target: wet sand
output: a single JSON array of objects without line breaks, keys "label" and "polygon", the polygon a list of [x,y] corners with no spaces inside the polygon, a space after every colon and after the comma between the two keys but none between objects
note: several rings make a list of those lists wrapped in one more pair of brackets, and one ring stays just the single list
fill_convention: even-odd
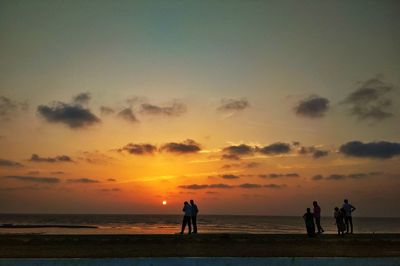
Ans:
[{"label": "wet sand", "polygon": [[209,234],[187,235],[38,235],[16,234],[2,234],[0,238],[0,258],[119,258],[142,257],[400,257],[400,234],[358,234],[341,237],[334,235],[321,235],[315,238],[309,238],[304,235],[264,234]]}]

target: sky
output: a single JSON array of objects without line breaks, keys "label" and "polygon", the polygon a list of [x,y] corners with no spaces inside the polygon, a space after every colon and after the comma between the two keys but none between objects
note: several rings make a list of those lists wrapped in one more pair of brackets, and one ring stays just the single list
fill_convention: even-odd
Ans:
[{"label": "sky", "polygon": [[288,1],[154,1],[59,1],[0,1],[0,213],[142,213],[180,214],[184,200],[195,199],[202,214],[299,215],[316,200],[320,203],[323,215],[331,216],[334,206],[340,206],[346,197],[356,208],[356,216],[400,217],[400,112],[400,30],[400,1]]}]

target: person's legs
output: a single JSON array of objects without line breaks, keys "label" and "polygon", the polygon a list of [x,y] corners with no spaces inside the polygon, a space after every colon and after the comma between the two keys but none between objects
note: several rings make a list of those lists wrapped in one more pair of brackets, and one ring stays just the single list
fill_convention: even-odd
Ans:
[{"label": "person's legs", "polygon": [[321,218],[320,217],[316,217],[315,219],[317,227],[318,233],[321,233],[325,231],[323,230],[320,224],[320,220]]},{"label": "person's legs", "polygon": [[187,220],[189,232],[190,235],[192,231],[191,221],[191,217],[189,216],[187,216]]},{"label": "person's legs", "polygon": [[184,216],[183,219],[182,223],[181,234],[183,234],[186,226],[187,220],[186,216]]},{"label": "person's legs", "polygon": [[346,216],[345,218],[346,232],[347,233],[349,233],[349,217]]},{"label": "person's legs", "polygon": [[197,233],[197,216],[192,216],[193,231],[193,233]]},{"label": "person's legs", "polygon": [[348,219],[350,226],[351,231],[350,231],[352,235],[353,233],[353,228],[352,217],[350,216],[349,215]]}]

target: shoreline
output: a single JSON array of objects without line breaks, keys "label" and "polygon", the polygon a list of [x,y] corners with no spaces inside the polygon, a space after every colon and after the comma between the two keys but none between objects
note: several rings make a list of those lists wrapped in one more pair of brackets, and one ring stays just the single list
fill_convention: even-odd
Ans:
[{"label": "shoreline", "polygon": [[343,237],[331,234],[324,234],[314,238],[309,238],[305,235],[297,234],[211,234],[183,235],[177,234],[165,235],[59,235],[4,234],[0,236],[0,258],[121,258],[154,257],[400,257],[400,234],[361,234],[347,235]]}]

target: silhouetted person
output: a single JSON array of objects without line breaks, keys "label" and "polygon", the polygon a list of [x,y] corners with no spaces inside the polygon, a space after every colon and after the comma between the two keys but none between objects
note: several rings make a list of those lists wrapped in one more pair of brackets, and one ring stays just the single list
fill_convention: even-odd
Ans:
[{"label": "silhouetted person", "polygon": [[319,234],[324,232],[324,231],[320,224],[321,216],[321,209],[317,202],[318,201],[314,201],[313,203],[314,209],[313,207],[313,212],[315,220],[315,223],[317,227],[318,233]]},{"label": "silhouetted person", "polygon": [[347,233],[349,233],[349,228],[352,235],[353,232],[352,213],[352,212],[356,210],[356,209],[353,205],[349,204],[347,199],[345,199],[342,208],[344,209],[345,213],[346,232]]},{"label": "silhouetted person", "polygon": [[193,227],[193,233],[197,234],[197,220],[198,208],[196,204],[195,204],[193,200],[190,200],[190,204],[192,208],[192,214],[191,219]]},{"label": "silhouetted person", "polygon": [[307,208],[307,212],[303,215],[303,218],[305,222],[307,233],[309,237],[314,237],[315,235],[315,228],[313,212],[312,214],[310,208]]},{"label": "silhouetted person", "polygon": [[189,232],[187,233],[190,234],[191,234],[191,222],[192,208],[186,200],[184,203],[183,209],[184,215],[182,225],[181,234],[183,234],[185,230],[186,225],[188,225]]},{"label": "silhouetted person", "polygon": [[338,235],[344,235],[345,228],[344,219],[344,212],[337,207],[335,207],[334,210],[334,214],[335,222],[337,227],[338,233]]}]

